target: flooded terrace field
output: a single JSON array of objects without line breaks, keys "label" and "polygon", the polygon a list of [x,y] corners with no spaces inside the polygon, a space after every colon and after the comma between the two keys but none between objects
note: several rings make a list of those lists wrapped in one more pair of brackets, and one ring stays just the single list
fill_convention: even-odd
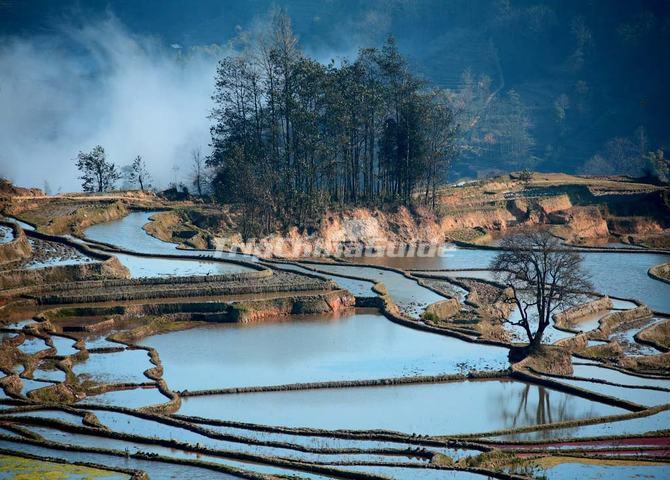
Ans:
[{"label": "flooded terrace field", "polygon": [[472,344],[453,338],[415,330],[393,323],[378,313],[357,312],[340,316],[300,317],[246,325],[220,325],[158,335],[142,340],[139,344],[154,348],[160,353],[165,371],[164,376],[171,386],[180,390],[194,390],[317,382],[325,382],[415,376],[427,376],[462,373],[472,370],[505,370],[508,365],[506,348]]},{"label": "flooded terrace field", "polygon": [[[535,442],[564,436],[649,434],[666,428],[670,390],[667,378],[630,374],[574,357],[572,373],[561,376],[516,377],[503,342],[482,342],[474,330],[464,332],[470,318],[466,314],[457,330],[441,329],[420,319],[426,308],[447,298],[413,277],[385,267],[400,267],[396,260],[378,259],[370,264],[308,262],[263,264],[293,273],[273,273],[271,278],[284,279],[314,275],[332,281],[368,302],[379,294],[372,287],[381,282],[400,311],[400,318],[378,309],[348,308],[333,314],[301,314],[300,309],[317,299],[303,300],[298,293],[273,290],[229,296],[227,301],[254,302],[274,313],[256,317],[248,305],[238,307],[244,321],[222,323],[224,307],[213,305],[224,297],[217,294],[199,298],[197,305],[160,286],[142,285],[144,297],[116,309],[112,294],[133,298],[137,285],[119,280],[98,313],[79,304],[81,318],[55,315],[54,324],[80,328],[81,343],[54,333],[48,323],[23,319],[1,341],[16,342],[27,374],[19,396],[63,382],[91,388],[73,400],[68,411],[26,411],[14,405],[1,405],[0,434],[5,435],[7,422],[42,436],[42,442],[24,443],[17,437],[0,436],[1,447],[74,461],[99,461],[111,468],[140,468],[155,478],[249,478],[253,475],[279,475],[322,480],[327,478],[422,479],[487,479],[488,473],[454,470],[491,448],[460,439],[462,435],[499,445],[520,440]],[[135,212],[120,220],[87,228],[86,237],[145,255],[115,254],[135,277],[181,278],[214,275],[224,286],[224,276],[255,270],[225,259],[250,260],[244,256],[223,255],[224,262],[207,259],[218,252],[180,250],[147,234],[142,228],[152,212]],[[455,249],[467,257],[454,264],[405,263],[401,270],[466,269],[439,276],[489,278],[490,251]],[[584,462],[556,462],[541,467],[554,479],[577,472],[587,478],[614,472],[609,464],[594,467]],[[644,465],[633,462],[620,471],[662,479],[663,463]],[[612,309],[582,319],[580,329],[593,330],[605,314],[635,306],[617,301]],[[634,342],[635,333],[660,317],[613,333]],[[444,281],[445,288],[464,303],[470,294],[463,286]],[[99,332],[85,330],[102,325],[121,311],[125,320]],[[573,333],[551,328],[550,339],[570,340]],[[295,297],[301,307],[277,311]],[[601,281],[608,274],[588,266]],[[440,464],[442,454],[458,464]],[[248,279],[249,285],[279,286]],[[31,329],[21,341],[20,328]],[[179,288],[196,288],[188,280]],[[644,455],[659,456],[654,447]],[[588,345],[607,345],[602,339]],[[177,254],[195,258],[169,258]],[[632,264],[643,269],[645,262]]]},{"label": "flooded terrace field", "polygon": [[[670,261],[670,255],[657,253],[605,252],[597,252],[583,251],[584,266],[590,277],[596,291],[603,294],[642,301],[654,310],[670,313],[670,285],[649,277],[647,273],[650,267]],[[412,257],[352,257],[347,260],[368,265],[382,265],[407,270],[454,270],[473,269],[483,271],[488,268],[496,254],[495,250],[449,246],[444,249],[439,256],[423,257],[416,256]],[[462,276],[469,276],[465,271]],[[454,272],[456,276],[462,273]],[[486,278],[487,274],[480,274]]]}]

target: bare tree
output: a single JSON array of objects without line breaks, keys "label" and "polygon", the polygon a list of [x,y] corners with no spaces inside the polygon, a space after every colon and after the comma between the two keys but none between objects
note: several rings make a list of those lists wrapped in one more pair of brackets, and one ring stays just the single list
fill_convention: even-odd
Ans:
[{"label": "bare tree", "polygon": [[500,321],[524,328],[529,342],[528,350],[532,351],[541,345],[544,332],[549,325],[553,314],[578,303],[585,293],[593,291],[589,279],[582,266],[582,255],[578,252],[564,247],[559,240],[548,232],[540,231],[529,231],[516,235],[506,237],[501,244],[502,251],[492,261],[491,268],[496,271],[496,279],[508,287],[512,293],[508,301],[519,309],[519,320],[510,320],[501,315]]},{"label": "bare tree", "polygon": [[202,197],[204,189],[205,179],[205,161],[201,154],[200,149],[196,149],[191,152],[192,158],[192,184],[195,188],[199,196]]}]

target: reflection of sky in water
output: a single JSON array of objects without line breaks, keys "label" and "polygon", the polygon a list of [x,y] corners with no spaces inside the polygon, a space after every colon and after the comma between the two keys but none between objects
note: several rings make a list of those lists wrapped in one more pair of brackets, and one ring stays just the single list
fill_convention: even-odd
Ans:
[{"label": "reflection of sky in water", "polygon": [[[0,448],[24,452],[36,455],[61,459],[71,462],[83,462],[94,463],[112,468],[134,469],[146,472],[151,479],[171,479],[208,480],[214,478],[224,480],[231,480],[234,478],[223,474],[214,476],[215,472],[211,470],[177,464],[140,460],[130,457],[122,457],[95,453],[73,452],[62,450],[53,450],[38,446],[26,444],[18,444],[0,440]],[[93,445],[103,448],[116,448],[122,451],[126,448],[133,447],[133,443],[114,441],[109,439],[79,435],[69,433],[56,437],[45,429],[41,429],[40,433],[46,432],[46,437],[62,443],[69,442],[65,435],[70,435],[75,441],[84,438],[89,439],[87,445]],[[168,456],[179,456],[179,454],[166,448],[138,445],[137,448],[129,448],[130,451],[140,450],[147,451],[152,451]],[[103,477],[107,480],[126,479],[127,475],[113,477]],[[34,431],[38,427],[33,427]]]},{"label": "reflection of sky in water", "polygon": [[315,272],[306,268],[297,265],[289,264],[275,263],[273,266],[280,269],[295,272],[321,276],[333,280],[342,288],[347,290],[356,296],[373,296],[377,295],[371,290],[375,283],[371,282],[351,279],[339,276],[321,272]]},{"label": "reflection of sky in water", "polygon": [[[186,429],[168,425],[116,412],[96,411],[96,415],[102,424],[117,432],[168,439],[173,438],[193,444],[197,444],[210,448],[258,454],[270,456],[279,456],[309,461],[332,461],[332,455],[296,451],[292,449],[269,446],[250,445],[240,442],[236,442],[214,439]],[[352,455],[338,454],[338,461],[352,460],[365,461],[390,461],[394,459],[398,461],[410,460],[405,456],[400,455],[384,457],[372,454],[364,455]],[[403,447],[398,445],[387,442],[387,448],[399,449]],[[242,435],[249,439],[247,434],[252,431],[246,430]],[[352,443],[357,445],[358,442],[350,441],[348,447]]]},{"label": "reflection of sky in water", "polygon": [[401,431],[407,433],[419,432],[423,434],[452,434],[489,431],[545,423],[623,413],[623,410],[560,392],[509,380],[489,380],[433,384],[297,391],[184,398],[179,413],[263,424],[310,427],[332,429],[384,429]]},{"label": "reflection of sky in water", "polygon": [[251,270],[247,267],[231,263],[215,262],[204,260],[186,260],[176,259],[139,257],[125,254],[115,254],[122,264],[128,268],[133,278],[146,277],[184,276],[203,275],[217,275]]},{"label": "reflection of sky in water", "polygon": [[251,256],[231,254],[219,251],[177,249],[177,244],[163,241],[150,235],[142,227],[151,221],[150,217],[159,212],[133,212],[120,219],[91,226],[84,231],[85,236],[91,240],[111,244],[127,250],[144,253],[197,256],[205,256],[219,258],[233,257],[249,261],[254,260]]},{"label": "reflection of sky in water", "polygon": [[612,462],[600,461],[592,464],[587,462],[582,463],[577,459],[564,458],[565,462],[552,466],[540,472],[553,480],[572,480],[576,479],[587,480],[624,480],[636,478],[645,479],[658,479],[660,480],[670,478],[670,465],[664,464],[654,464],[648,463],[640,465],[627,465],[623,463]]},{"label": "reflection of sky in water", "polygon": [[85,361],[75,363],[73,367],[74,374],[83,375],[90,377],[96,381],[106,383],[120,383],[124,382],[141,383],[151,381],[142,373],[147,369],[152,367],[147,351],[143,350],[125,350],[120,352],[106,353],[92,353]]},{"label": "reflection of sky in water", "polygon": [[605,423],[558,429],[548,430],[537,432],[528,432],[505,435],[489,438],[499,440],[528,440],[560,438],[593,437],[621,435],[633,435],[667,429],[670,422],[670,410],[665,410],[658,413],[642,417]]},{"label": "reflection of sky in water", "polygon": [[2,225],[0,225],[0,244],[2,244],[10,242],[14,239],[13,230],[9,227]]},{"label": "reflection of sky in water", "polygon": [[426,306],[439,301],[445,300],[445,297],[439,295],[431,290],[420,285],[416,281],[396,272],[377,268],[335,264],[337,265],[323,264],[311,265],[318,270],[338,274],[351,275],[370,280],[374,282],[383,282],[389,294],[396,304],[404,311],[414,316],[419,316]]},{"label": "reflection of sky in water", "polygon": [[[651,253],[634,253],[582,252],[584,259],[584,267],[590,275],[596,291],[611,295],[641,300],[646,303],[653,309],[670,313],[670,285],[653,279],[647,273],[649,268],[655,265],[670,261],[670,255]],[[425,258],[417,257],[384,258],[366,257],[351,260],[368,264],[386,265],[398,268],[412,270],[488,268],[497,251],[450,247],[444,251],[444,255]]]},{"label": "reflection of sky in water", "polygon": [[130,408],[135,408],[168,402],[170,399],[165,396],[156,388],[134,388],[136,389],[111,391],[98,395],[88,397],[80,403],[92,403],[119,406]]},{"label": "reflection of sky in water", "polygon": [[272,385],[322,381],[385,378],[413,375],[432,375],[448,373],[458,373],[463,369],[504,369],[508,365],[506,348],[467,343],[457,339],[407,328],[391,322],[380,314],[358,314],[340,317],[293,317],[289,321],[248,325],[222,325],[156,335],[143,340],[139,343],[158,349],[164,369],[164,377],[172,388],[193,390],[245,386]]},{"label": "reflection of sky in water", "polygon": [[[53,442],[70,444],[86,447],[94,447],[134,453],[140,451],[144,453],[153,453],[164,457],[196,460],[230,466],[240,470],[244,470],[287,478],[291,475],[296,476],[297,472],[271,466],[241,462],[220,457],[209,456],[155,445],[139,444],[128,441],[59,431],[51,428],[31,425],[30,430]],[[104,463],[100,461],[94,462],[109,467],[135,468],[140,469],[147,473],[151,479],[166,479],[210,480],[212,479],[233,480],[240,477],[220,474],[211,470],[203,470],[193,467],[170,463],[153,462],[142,462],[129,457],[111,457],[109,462],[106,455],[92,454],[81,452],[66,452],[75,454],[63,458],[63,452],[55,450],[48,456],[76,460],[93,462],[95,458],[104,459]],[[323,476],[300,472],[298,477],[316,480],[324,480]],[[27,445],[26,452],[37,452],[32,445]],[[8,443],[0,441],[0,447]]]}]

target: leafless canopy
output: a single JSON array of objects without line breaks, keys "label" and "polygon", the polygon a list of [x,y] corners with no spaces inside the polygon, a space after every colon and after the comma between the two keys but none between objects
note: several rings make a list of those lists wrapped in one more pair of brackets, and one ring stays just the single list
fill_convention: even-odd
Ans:
[{"label": "leafless canopy", "polygon": [[530,348],[540,346],[545,329],[549,326],[553,314],[577,303],[587,293],[592,291],[591,283],[582,266],[582,255],[577,251],[564,247],[559,240],[548,232],[538,231],[528,231],[517,235],[506,237],[501,244],[502,251],[493,260],[491,268],[496,271],[496,279],[511,289],[512,295],[509,301],[515,304],[520,313],[519,320],[500,319],[508,323],[522,327],[528,336]]}]

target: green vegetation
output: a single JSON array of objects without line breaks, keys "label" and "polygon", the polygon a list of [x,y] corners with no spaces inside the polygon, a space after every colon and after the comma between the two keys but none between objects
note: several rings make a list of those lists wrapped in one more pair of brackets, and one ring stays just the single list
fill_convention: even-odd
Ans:
[{"label": "green vegetation", "polygon": [[242,234],[248,235],[271,231],[279,218],[286,225],[308,226],[320,212],[331,205],[392,203],[408,205],[418,198],[425,204],[434,204],[437,186],[456,153],[456,126],[444,92],[432,89],[410,71],[393,38],[389,38],[381,49],[363,48],[355,60],[325,66],[300,52],[288,17],[282,12],[275,12],[270,32],[246,43],[243,53],[222,59],[218,67],[214,100],[212,138],[213,152],[207,164],[214,169],[213,188],[216,198],[221,202],[242,204],[244,215]]},{"label": "green vegetation", "polygon": [[128,475],[89,467],[44,461],[36,459],[5,455],[0,455],[0,478],[11,480],[29,480],[38,478],[44,480],[85,480],[102,479],[117,480],[130,478]]},{"label": "green vegetation", "polygon": [[120,174],[112,162],[107,161],[105,152],[103,146],[97,145],[88,153],[80,151],[77,157],[76,166],[81,173],[82,187],[83,191],[88,192],[103,192],[113,190],[116,181],[120,179]]}]

